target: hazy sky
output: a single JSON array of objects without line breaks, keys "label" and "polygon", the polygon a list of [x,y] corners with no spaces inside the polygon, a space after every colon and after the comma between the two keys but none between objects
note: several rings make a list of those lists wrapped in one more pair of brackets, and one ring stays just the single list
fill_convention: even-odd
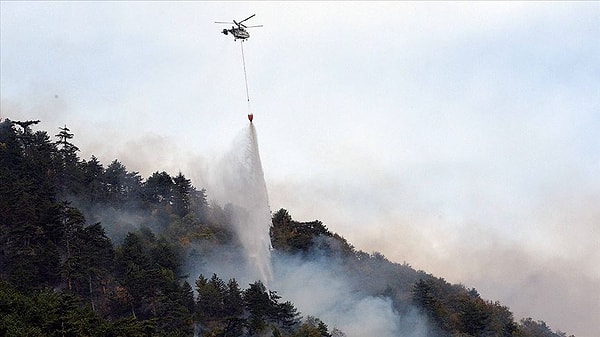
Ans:
[{"label": "hazy sky", "polygon": [[[409,263],[414,267],[479,290],[483,297],[507,305],[517,316],[544,320],[553,328],[582,337],[600,336],[600,152],[600,2],[142,2],[1,2],[1,117],[19,120],[36,119],[52,134],[65,124],[73,131],[83,159],[94,154],[106,165],[116,158],[145,178],[155,171],[182,172],[202,188],[203,169],[230,144],[247,122],[248,108],[253,112],[272,211],[285,207],[297,221],[322,220],[329,229],[344,236],[360,250],[381,252],[392,261]],[[228,26],[213,22],[238,20],[257,14],[248,24],[262,24],[244,44],[251,106],[247,106],[240,43],[219,32]]]}]

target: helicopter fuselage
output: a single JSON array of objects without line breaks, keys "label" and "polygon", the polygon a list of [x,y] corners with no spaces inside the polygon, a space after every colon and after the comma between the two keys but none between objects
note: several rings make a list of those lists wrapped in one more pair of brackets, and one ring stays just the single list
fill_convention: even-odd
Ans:
[{"label": "helicopter fuselage", "polygon": [[221,32],[226,35],[229,33],[231,33],[234,37],[235,40],[240,39],[244,40],[248,38],[249,38],[250,34],[244,29],[232,27],[231,29],[225,29]]}]

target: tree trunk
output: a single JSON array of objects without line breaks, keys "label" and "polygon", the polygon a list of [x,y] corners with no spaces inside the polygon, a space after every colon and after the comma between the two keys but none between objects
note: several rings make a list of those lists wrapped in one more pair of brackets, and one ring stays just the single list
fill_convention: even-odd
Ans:
[{"label": "tree trunk", "polygon": [[93,298],[92,278],[92,277],[91,273],[88,273],[88,278],[89,288],[90,300],[92,309],[95,313],[95,306]]}]

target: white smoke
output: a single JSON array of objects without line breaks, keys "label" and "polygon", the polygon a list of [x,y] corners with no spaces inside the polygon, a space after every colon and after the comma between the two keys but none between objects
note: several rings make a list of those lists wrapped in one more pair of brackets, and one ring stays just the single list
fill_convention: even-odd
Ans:
[{"label": "white smoke", "polygon": [[400,313],[394,307],[390,297],[369,295],[360,289],[367,285],[362,285],[350,275],[339,265],[325,257],[313,256],[309,259],[302,258],[283,254],[275,256],[273,261],[275,273],[273,284],[275,288],[282,297],[293,302],[304,317],[314,316],[324,321],[330,329],[337,328],[344,332],[348,337],[375,336],[386,337],[429,337],[434,336],[427,319],[415,307]]}]

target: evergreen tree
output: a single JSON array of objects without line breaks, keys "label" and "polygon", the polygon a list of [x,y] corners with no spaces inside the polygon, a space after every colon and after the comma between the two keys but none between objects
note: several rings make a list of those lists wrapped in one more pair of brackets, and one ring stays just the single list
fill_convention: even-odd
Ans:
[{"label": "evergreen tree", "polygon": [[117,275],[119,282],[126,288],[129,299],[128,303],[131,308],[131,314],[136,317],[136,308],[140,307],[143,300],[147,297],[148,289],[146,282],[148,278],[148,273],[151,266],[151,261],[144,250],[144,247],[139,236],[134,233],[128,233],[121,247],[116,251],[117,257]]},{"label": "evergreen tree", "polygon": [[186,178],[180,171],[177,176],[173,178],[173,205],[175,214],[179,216],[179,217],[183,217],[190,211],[191,201],[192,185],[190,180]]},{"label": "evergreen tree", "polygon": [[209,207],[209,203],[208,205],[206,190],[204,189],[197,190],[196,188],[192,186],[192,190],[190,194],[190,198],[191,202],[190,206],[192,211],[195,213],[200,222],[205,223],[208,221]]},{"label": "evergreen tree", "polygon": [[163,171],[161,172],[155,172],[147,179],[143,185],[143,193],[146,201],[157,205],[161,205],[165,206],[171,204],[173,200],[173,189],[174,185],[173,180],[169,174]]},{"label": "evergreen tree", "polygon": [[265,287],[262,282],[258,281],[249,285],[251,286],[243,292],[243,298],[246,310],[250,313],[247,322],[250,333],[255,334],[261,331],[265,328],[267,323],[266,320],[271,311],[272,303]]},{"label": "evergreen tree", "polygon": [[59,128],[60,132],[55,136],[59,139],[55,143],[58,149],[57,154],[57,175],[59,192],[63,197],[67,197],[70,194],[80,194],[83,189],[83,173],[79,166],[80,166],[80,162],[77,153],[80,150],[73,144],[70,141],[74,136],[66,126],[63,128]]},{"label": "evergreen tree", "polygon": [[93,154],[89,161],[83,161],[81,165],[82,169],[82,183],[85,187],[84,191],[82,191],[80,196],[83,200],[83,206],[89,209],[91,205],[107,202],[106,196],[107,198],[108,193],[105,189],[105,185],[103,182],[104,167]]},{"label": "evergreen tree", "polygon": [[226,293],[226,287],[223,281],[214,273],[210,279],[206,279],[201,274],[196,282],[197,300],[197,311],[202,322],[206,324],[217,322],[224,318],[225,309],[224,306],[224,300]]},{"label": "evergreen tree", "polygon": [[224,306],[224,314],[225,320],[224,336],[232,336],[230,337],[241,336],[243,333],[244,321],[243,317],[244,309],[244,304],[241,291],[237,282],[235,279],[229,279],[223,300]]},{"label": "evergreen tree", "polygon": [[181,264],[181,257],[174,244],[168,242],[166,238],[162,237],[154,240],[153,245],[150,251],[151,257],[155,265],[168,270],[172,271],[176,276],[179,275],[179,271]]},{"label": "evergreen tree", "polygon": [[75,271],[73,279],[75,291],[84,298],[88,299],[91,306],[92,310],[96,310],[98,302],[107,303],[107,299],[102,291],[102,285],[109,283],[112,276],[114,259],[114,252],[112,244],[109,238],[107,237],[103,227],[98,223],[79,229],[78,234],[73,243],[74,253],[78,255],[72,267]]},{"label": "evergreen tree", "polygon": [[105,169],[102,179],[104,186],[105,186],[106,198],[109,204],[118,209],[137,206],[141,204],[142,188],[142,180],[138,173],[139,172],[128,172],[125,166],[117,160],[115,160]]},{"label": "evergreen tree", "polygon": [[227,283],[227,287],[225,291],[225,295],[223,299],[225,311],[225,316],[229,318],[237,318],[242,316],[244,309],[244,302],[242,297],[242,293],[236,280],[233,278]]},{"label": "evergreen tree", "polygon": [[294,306],[290,301],[285,301],[287,302],[276,304],[275,307],[275,315],[276,321],[279,327],[286,332],[290,333],[296,329],[300,324],[300,314]]},{"label": "evergreen tree", "polygon": [[437,330],[442,331],[444,327],[443,310],[444,312],[443,305],[438,295],[434,284],[432,280],[428,280],[420,279],[414,286],[412,293],[413,302],[427,315],[431,322],[433,322]]},{"label": "evergreen tree", "polygon": [[463,331],[473,336],[483,335],[483,332],[489,327],[490,317],[489,313],[486,309],[485,305],[481,299],[469,301],[463,304],[462,315],[462,320],[464,327]]},{"label": "evergreen tree", "polygon": [[79,239],[82,234],[85,224],[85,220],[82,214],[77,210],[69,206],[69,204],[65,202],[60,205],[59,221],[61,225],[60,231],[56,229],[56,233],[62,233],[61,238],[61,246],[65,260],[62,267],[62,271],[67,283],[67,289],[72,292],[73,286],[74,278],[80,278],[78,274],[82,271],[79,267],[80,261],[80,244],[78,244]]},{"label": "evergreen tree", "polygon": [[[56,148],[44,131],[33,132],[31,127],[40,121],[12,122],[7,120],[0,125],[0,200],[0,236],[1,242],[0,257],[1,275],[10,280],[21,289],[39,289],[49,286],[56,286],[59,279],[60,263],[60,252],[59,247],[63,233],[59,217],[60,207],[57,202],[56,193],[56,167],[55,162]],[[15,129],[17,124],[22,130]]]},{"label": "evergreen tree", "polygon": [[195,311],[195,302],[193,290],[190,284],[186,281],[185,280],[181,287],[181,295],[182,303],[189,313],[194,313]]}]

